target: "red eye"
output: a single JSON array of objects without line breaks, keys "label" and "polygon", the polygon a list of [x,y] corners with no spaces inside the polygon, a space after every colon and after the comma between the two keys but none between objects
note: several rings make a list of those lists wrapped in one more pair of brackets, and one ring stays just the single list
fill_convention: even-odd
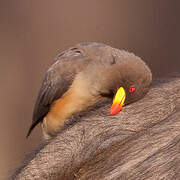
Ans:
[{"label": "red eye", "polygon": [[129,90],[130,93],[135,92],[135,87],[130,87]]}]

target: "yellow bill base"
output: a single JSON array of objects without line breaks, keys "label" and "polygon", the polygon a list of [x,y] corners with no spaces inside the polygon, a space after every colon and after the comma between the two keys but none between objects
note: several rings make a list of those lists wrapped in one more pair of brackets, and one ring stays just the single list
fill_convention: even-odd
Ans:
[{"label": "yellow bill base", "polygon": [[120,87],[117,92],[114,98],[113,103],[110,110],[110,114],[113,115],[114,115],[121,111],[125,101],[125,97],[126,97],[125,91],[123,87]]}]

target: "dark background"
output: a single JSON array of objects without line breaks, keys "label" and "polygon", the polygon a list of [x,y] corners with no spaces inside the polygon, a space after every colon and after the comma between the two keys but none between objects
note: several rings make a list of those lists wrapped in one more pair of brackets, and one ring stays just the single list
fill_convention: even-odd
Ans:
[{"label": "dark background", "polygon": [[55,0],[51,1],[47,0],[35,0],[27,1],[21,0],[17,1],[1,0],[0,5],[0,102],[0,179],[6,179],[8,174],[10,174],[14,168],[18,166],[25,154],[29,152],[37,146],[41,139],[40,127],[35,129],[29,139],[24,138],[30,125],[34,103],[45,72],[52,62],[57,53],[79,42],[93,41],[102,42],[121,49],[126,49],[133,52],[145,60],[152,70],[154,78],[164,76],[172,72],[180,72],[180,34],[180,8],[180,0],[161,0],[157,1],[153,0],[110,0],[103,0],[99,1],[95,0],[87,1],[81,0],[77,1]]}]

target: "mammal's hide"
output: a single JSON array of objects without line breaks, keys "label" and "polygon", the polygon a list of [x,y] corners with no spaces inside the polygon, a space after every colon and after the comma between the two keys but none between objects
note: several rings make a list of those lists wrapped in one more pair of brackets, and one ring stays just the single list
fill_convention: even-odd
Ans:
[{"label": "mammal's hide", "polygon": [[31,159],[20,170],[16,172],[16,179],[92,179],[139,179],[176,179],[180,179],[180,76],[160,81],[153,86],[145,97],[137,102],[124,107],[122,111],[115,116],[109,116],[110,102],[103,106],[81,116],[77,120],[72,126],[68,127],[61,132],[46,145],[36,152]]}]

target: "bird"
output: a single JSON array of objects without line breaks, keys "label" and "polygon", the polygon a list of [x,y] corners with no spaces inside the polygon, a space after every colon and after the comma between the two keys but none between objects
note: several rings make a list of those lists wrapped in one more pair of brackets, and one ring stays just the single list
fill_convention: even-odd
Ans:
[{"label": "bird", "polygon": [[125,50],[121,50],[102,43],[92,42],[83,42],[85,43],[80,43],[58,54],[53,64],[49,68],[45,74],[34,108],[32,122],[26,137],[30,135],[33,129],[40,123],[42,128],[43,135],[45,139],[49,139],[58,133],[63,126],[68,120],[70,118],[81,112],[85,111],[89,108],[100,102],[104,102],[112,98],[113,102],[110,111],[110,115],[115,115],[121,111],[123,107],[140,99],[148,92],[152,79],[152,74],[150,69],[146,63],[139,57],[132,53]]}]

